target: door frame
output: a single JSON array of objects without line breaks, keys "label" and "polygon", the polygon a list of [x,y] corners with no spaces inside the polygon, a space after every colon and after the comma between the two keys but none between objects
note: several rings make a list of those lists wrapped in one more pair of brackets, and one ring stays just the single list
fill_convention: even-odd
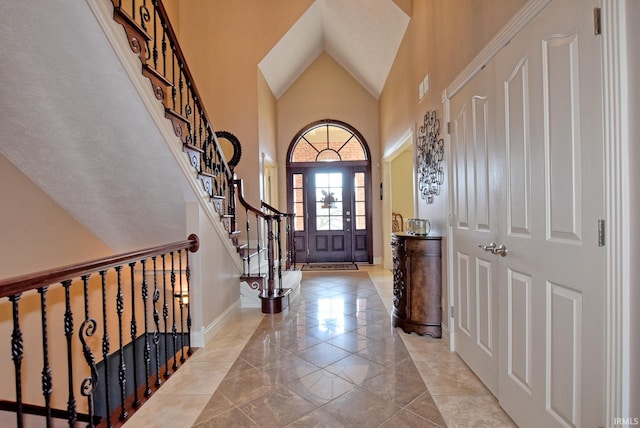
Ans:
[{"label": "door frame", "polygon": [[[382,215],[382,227],[383,237],[389,237],[388,241],[383,240],[383,268],[392,270],[392,251],[390,243],[390,239],[392,232],[392,194],[391,190],[392,180],[392,161],[407,150],[411,149],[413,153],[413,157],[415,160],[414,126],[411,126],[397,141],[391,148],[387,150],[382,159],[383,173],[383,179],[381,185]],[[414,214],[418,212],[418,193],[412,190],[413,200],[413,206]],[[415,162],[412,169],[413,181],[413,189],[417,189],[417,181]]]},{"label": "door frame", "polygon": [[[328,169],[342,169],[349,170],[350,175],[358,171],[356,169],[364,170],[366,175],[365,186],[366,210],[367,214],[366,218],[368,263],[373,264],[373,236],[372,229],[373,219],[372,206],[371,164],[367,161],[343,161],[341,162],[308,162],[288,163],[286,170],[287,184],[287,206],[288,212],[294,212],[293,201],[293,175],[302,173],[306,180],[312,172],[317,172],[325,167]],[[304,224],[304,233],[306,248],[304,255],[304,261],[299,259],[300,255],[296,255],[298,263],[309,263],[309,219],[305,217]],[[355,223],[351,232],[351,262],[357,263],[354,259],[355,249]],[[309,184],[305,182],[304,187],[304,200],[305,206],[309,202],[308,191],[310,189]],[[354,206],[354,202],[352,199],[350,208],[352,217],[355,217]],[[292,232],[294,235],[294,242],[296,233],[295,228]]]},{"label": "door frame", "polygon": [[[628,298],[631,288],[631,262],[628,233],[631,222],[630,207],[625,201],[629,201],[629,164],[621,154],[629,152],[630,143],[628,110],[629,106],[627,63],[627,47],[630,42],[626,24],[626,2],[615,0],[601,0],[602,20],[602,55],[603,85],[604,193],[605,215],[605,299],[604,306],[605,324],[604,339],[605,343],[604,392],[605,421],[612,421],[614,417],[630,415],[631,371],[631,351],[629,346],[631,335],[630,315],[631,305]],[[485,47],[443,92],[442,98],[445,121],[450,123],[451,117],[449,106],[451,98],[475,75],[552,0],[530,0]],[[453,242],[447,244],[448,295],[452,297],[449,302],[450,308],[444,308],[448,314],[450,349],[455,352],[455,324],[453,318],[455,305],[453,277]],[[453,192],[449,192],[449,219],[448,236],[452,237]],[[452,158],[447,156],[449,183],[452,183]],[[445,152],[450,153],[451,141],[448,133],[445,137]]]}]

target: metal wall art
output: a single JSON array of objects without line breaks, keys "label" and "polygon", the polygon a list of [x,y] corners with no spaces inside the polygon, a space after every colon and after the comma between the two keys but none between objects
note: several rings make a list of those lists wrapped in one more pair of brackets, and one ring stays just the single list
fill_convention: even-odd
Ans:
[{"label": "metal wall art", "polygon": [[444,171],[442,162],[444,151],[444,142],[440,135],[440,121],[437,117],[437,110],[425,113],[423,124],[419,128],[416,144],[416,159],[419,190],[422,199],[425,199],[428,204],[433,203],[435,196],[440,195],[440,188],[444,181]]}]

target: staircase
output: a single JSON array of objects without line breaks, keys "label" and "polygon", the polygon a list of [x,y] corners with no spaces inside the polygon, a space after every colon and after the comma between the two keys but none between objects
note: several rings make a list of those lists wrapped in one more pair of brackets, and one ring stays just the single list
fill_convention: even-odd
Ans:
[{"label": "staircase", "polygon": [[[131,49],[140,58],[142,74],[148,78],[155,98],[163,105],[166,119],[171,122],[173,130],[198,177],[242,261],[243,270],[240,280],[242,307],[260,307],[263,313],[278,313],[287,308],[290,298],[297,294],[301,276],[291,259],[293,242],[291,232],[292,214],[284,213],[262,202],[260,209],[253,206],[244,199],[242,188],[242,180],[238,180],[225,159],[193,78],[161,1],[113,0],[114,20],[123,26]],[[245,230],[238,228],[237,209],[244,208]],[[284,219],[287,226],[282,225]]]}]

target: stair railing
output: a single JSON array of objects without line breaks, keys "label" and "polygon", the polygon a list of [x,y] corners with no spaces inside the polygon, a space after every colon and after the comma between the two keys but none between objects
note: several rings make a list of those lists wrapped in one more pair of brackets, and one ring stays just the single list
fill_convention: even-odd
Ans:
[{"label": "stair railing", "polygon": [[184,151],[189,155],[191,165],[196,169],[206,191],[229,232],[235,231],[235,201],[233,195],[233,172],[230,168],[215,134],[210,117],[205,110],[201,97],[162,2],[158,0],[111,0],[114,7],[114,19],[124,27],[132,51],[138,55],[142,64],[142,73],[150,79],[155,96],[165,106],[165,115],[172,123],[175,134],[182,142]]},{"label": "stair railing", "polygon": [[[235,195],[240,206],[244,207],[246,220],[245,228],[242,232],[244,235],[245,243],[238,246],[239,251],[243,260],[243,277],[249,277],[256,278],[251,282],[260,287],[259,291],[261,297],[273,296],[276,292],[275,269],[274,244],[275,239],[273,231],[273,223],[277,216],[267,214],[252,205],[245,200],[243,190],[243,180],[237,179],[235,181],[236,190]],[[261,261],[264,257],[266,251],[267,270],[266,273],[266,285],[260,280],[263,276]],[[282,282],[281,277],[277,288],[282,289]],[[252,225],[252,220],[255,227],[255,233]]]},{"label": "stair railing", "polygon": [[[0,281],[0,299],[0,308],[4,306],[8,315],[5,342],[11,344],[11,357],[13,364],[15,395],[0,398],[0,410],[14,412],[17,427],[25,427],[25,415],[35,415],[44,419],[43,425],[52,426],[53,419],[66,419],[70,427],[82,421],[90,427],[111,427],[125,421],[193,352],[190,339],[191,328],[189,252],[196,252],[199,246],[198,235],[190,235],[186,240],[17,277]],[[41,394],[27,386],[37,384],[34,368],[41,367]],[[113,350],[110,334],[117,335],[117,348]],[[3,367],[10,383],[10,369]],[[143,326],[143,331],[138,330],[139,321]],[[76,319],[82,323],[75,328]],[[123,330],[129,326],[130,335]]]},{"label": "stair railing", "polygon": [[[282,286],[282,273],[280,267],[278,289],[275,284],[275,267],[273,221],[280,221],[282,214],[267,214],[247,203],[242,194],[242,182],[237,180],[225,157],[212,126],[212,122],[203,105],[202,100],[161,0],[110,0],[114,7],[114,19],[124,27],[132,51],[137,54],[142,64],[142,73],[150,79],[155,96],[165,106],[165,115],[172,123],[175,134],[180,139],[193,167],[198,171],[198,175],[214,206],[242,257],[244,277],[254,274],[251,264],[256,262],[258,277],[262,277],[260,259],[266,251],[267,263],[266,283],[252,280],[251,285],[257,284],[263,304],[263,311],[280,311],[286,294]],[[244,206],[246,217],[245,236],[247,242],[241,245],[236,209],[238,201]],[[256,231],[252,238],[252,220]]]},{"label": "stair railing", "polygon": [[282,219],[286,220],[285,221],[284,229],[285,235],[284,243],[285,241],[284,264],[286,270],[292,269],[296,269],[295,254],[292,250],[294,245],[292,229],[295,217],[295,213],[287,213],[280,211],[262,200],[261,204],[262,208],[276,217],[276,240],[278,249],[279,269],[279,277],[281,274],[283,257],[282,242]]}]

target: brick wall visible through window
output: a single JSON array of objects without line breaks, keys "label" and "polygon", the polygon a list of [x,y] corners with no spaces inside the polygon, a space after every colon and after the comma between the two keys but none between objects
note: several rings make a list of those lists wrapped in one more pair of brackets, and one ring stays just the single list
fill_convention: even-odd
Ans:
[{"label": "brick wall visible through window", "polygon": [[334,124],[329,123],[317,126],[306,131],[298,140],[295,144],[291,157],[291,162],[341,161],[346,161],[367,160],[366,152],[361,142],[355,134],[344,127]]}]

